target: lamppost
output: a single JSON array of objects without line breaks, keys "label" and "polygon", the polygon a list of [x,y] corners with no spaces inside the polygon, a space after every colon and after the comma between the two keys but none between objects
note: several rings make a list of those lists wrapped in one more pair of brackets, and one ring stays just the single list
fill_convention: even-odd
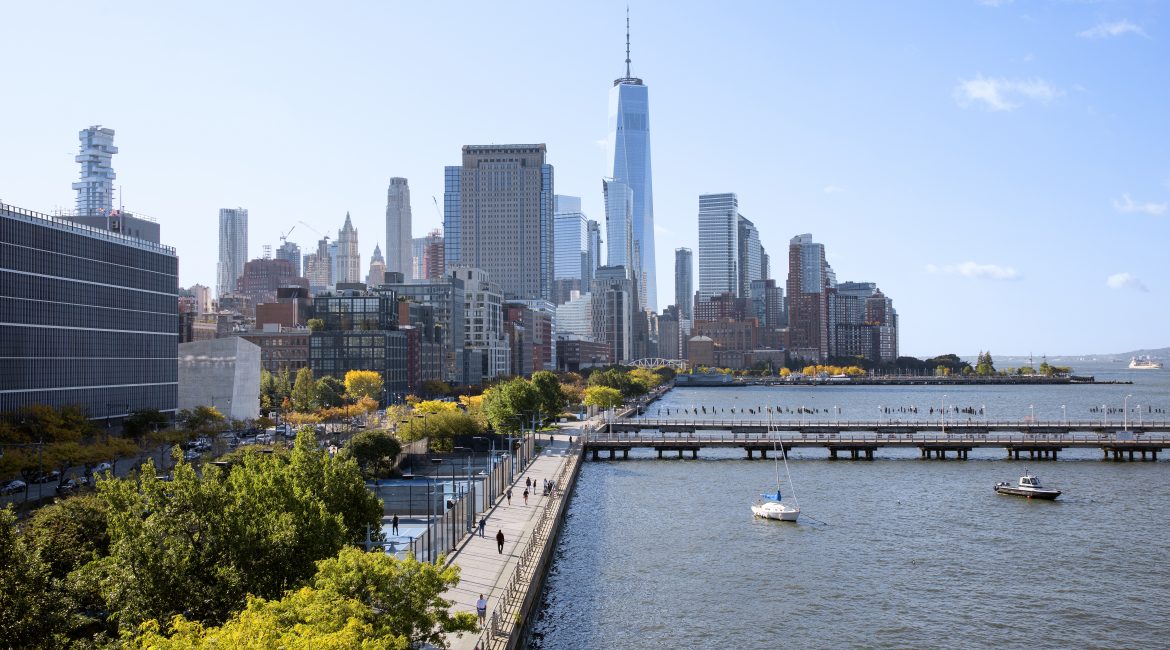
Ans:
[{"label": "lamppost", "polygon": [[1067,426],[1069,424],[1067,416],[1066,404],[1062,404],[1061,406],[1062,412],[1062,419],[1064,420],[1064,424]]},{"label": "lamppost", "polygon": [[1142,418],[1141,405],[1139,404],[1135,404],[1135,409],[1138,415],[1139,423],[1139,429],[1143,426],[1142,422]]},{"label": "lamppost", "polygon": [[946,400],[946,394],[944,394],[942,400],[940,404],[940,413],[941,433],[945,436],[945,410],[944,408]]},{"label": "lamppost", "polygon": [[1133,395],[1126,395],[1123,401],[1123,431],[1128,431],[1128,399]]},{"label": "lamppost", "polygon": [[1030,404],[1029,406],[1030,410],[1029,423],[1033,423],[1035,422],[1034,411],[1034,405]]},{"label": "lamppost", "polygon": [[1107,404],[1102,404],[1101,408],[1103,416],[1103,426],[1108,427],[1107,408]]}]

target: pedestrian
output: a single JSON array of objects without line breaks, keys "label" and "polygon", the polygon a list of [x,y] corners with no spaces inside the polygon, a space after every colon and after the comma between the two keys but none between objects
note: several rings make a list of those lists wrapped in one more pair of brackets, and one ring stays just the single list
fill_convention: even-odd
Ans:
[{"label": "pedestrian", "polygon": [[526,478],[526,488],[531,488],[531,478]]},{"label": "pedestrian", "polygon": [[480,594],[476,604],[476,609],[481,627],[485,627],[486,621],[487,601],[483,594]]},{"label": "pedestrian", "polygon": [[528,502],[529,490],[526,488],[523,493],[524,504],[528,506]]},{"label": "pedestrian", "polygon": [[502,554],[505,538],[501,528],[497,533],[496,538],[498,550],[498,554]]},{"label": "pedestrian", "polygon": [[395,514],[392,519],[392,534],[396,536],[399,535],[399,518],[397,514]]},{"label": "pedestrian", "polygon": [[479,535],[481,538],[485,537],[486,516],[481,516],[481,518],[478,525],[479,529]]},{"label": "pedestrian", "polygon": [[508,488],[506,492],[506,499],[509,506],[511,504],[512,490],[511,488]]}]

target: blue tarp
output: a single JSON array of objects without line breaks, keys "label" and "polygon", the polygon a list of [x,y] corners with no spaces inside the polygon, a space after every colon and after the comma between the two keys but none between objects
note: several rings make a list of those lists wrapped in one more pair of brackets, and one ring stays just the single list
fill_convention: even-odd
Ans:
[{"label": "blue tarp", "polygon": [[774,494],[766,493],[760,495],[763,499],[779,501],[782,499],[781,494],[778,489]]}]

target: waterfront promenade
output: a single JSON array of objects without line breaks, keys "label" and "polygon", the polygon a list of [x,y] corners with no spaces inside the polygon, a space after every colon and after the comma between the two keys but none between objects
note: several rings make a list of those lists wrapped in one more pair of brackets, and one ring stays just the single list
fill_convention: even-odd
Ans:
[{"label": "waterfront promenade", "polygon": [[[488,626],[481,634],[450,635],[450,647],[456,650],[515,648],[523,631],[524,621],[538,601],[545,570],[552,553],[554,540],[564,513],[565,501],[572,487],[581,458],[580,429],[564,427],[549,443],[549,433],[538,434],[543,451],[514,479],[510,504],[503,495],[487,510],[484,537],[479,537],[478,531],[460,540],[454,551],[447,556],[447,562],[461,568],[460,584],[442,596],[453,602],[453,611],[476,612],[475,604],[481,593],[488,599]],[[557,482],[554,495],[544,496],[542,488],[545,480]],[[502,554],[497,551],[496,531],[503,531],[505,540]],[[523,497],[526,479],[531,479],[533,485],[526,506]]]}]

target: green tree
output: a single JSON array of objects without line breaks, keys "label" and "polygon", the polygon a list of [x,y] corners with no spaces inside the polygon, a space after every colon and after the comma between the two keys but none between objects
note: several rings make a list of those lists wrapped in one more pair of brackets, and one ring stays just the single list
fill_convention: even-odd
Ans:
[{"label": "green tree", "polygon": [[58,579],[62,579],[94,558],[107,555],[109,546],[107,527],[107,503],[95,494],[82,494],[41,508],[35,511],[25,526],[24,539],[48,565],[52,576]]},{"label": "green tree", "polygon": [[473,415],[457,410],[427,414],[424,418],[421,415],[409,418],[398,430],[398,434],[402,440],[409,442],[428,437],[430,448],[437,451],[450,450],[453,446],[453,438],[461,436],[476,435],[482,432],[482,426]]},{"label": "green tree", "polygon": [[227,419],[213,406],[199,406],[194,409],[184,409],[179,412],[176,418],[177,423],[192,436],[213,434],[224,430],[227,424]]},{"label": "green tree", "polygon": [[396,458],[401,451],[401,443],[387,432],[378,430],[366,430],[358,433],[351,438],[344,447],[344,451],[352,456],[365,475],[377,477],[384,477],[393,469]]},{"label": "green tree", "polygon": [[304,367],[298,370],[290,396],[290,400],[293,410],[300,412],[308,412],[314,410],[318,401],[318,394],[317,383],[310,368]]},{"label": "green tree", "polygon": [[591,386],[585,389],[585,395],[584,402],[586,406],[595,406],[601,409],[617,408],[621,406],[622,402],[622,394],[617,390],[607,386]]},{"label": "green tree", "polygon": [[989,351],[985,352],[980,352],[978,356],[975,371],[979,376],[988,376],[996,374],[996,370],[994,366],[993,360]]},{"label": "green tree", "polygon": [[317,380],[317,408],[321,409],[336,408],[344,406],[345,400],[346,387],[342,380],[330,375],[326,375]]},{"label": "green tree", "polygon": [[66,630],[67,622],[51,572],[51,568],[17,531],[15,525],[15,515],[10,507],[0,510],[0,644],[13,648],[56,648],[62,645],[56,637]]},{"label": "green tree", "polygon": [[375,371],[363,370],[351,370],[346,373],[344,381],[345,393],[349,399],[356,402],[364,397],[377,401],[381,399],[383,388],[383,380],[381,375]]},{"label": "green tree", "polygon": [[540,394],[540,404],[539,408],[545,415],[545,419],[552,419],[559,415],[564,409],[567,403],[567,398],[556,375],[548,371],[539,371],[532,374],[531,382]]},{"label": "green tree", "polygon": [[123,421],[123,434],[141,443],[147,434],[158,429],[164,428],[169,424],[168,417],[155,408],[137,410]]},{"label": "green tree", "polygon": [[541,406],[541,395],[537,388],[530,382],[522,378],[516,378],[498,384],[485,393],[484,412],[493,429],[499,432],[518,432],[523,426]]}]

